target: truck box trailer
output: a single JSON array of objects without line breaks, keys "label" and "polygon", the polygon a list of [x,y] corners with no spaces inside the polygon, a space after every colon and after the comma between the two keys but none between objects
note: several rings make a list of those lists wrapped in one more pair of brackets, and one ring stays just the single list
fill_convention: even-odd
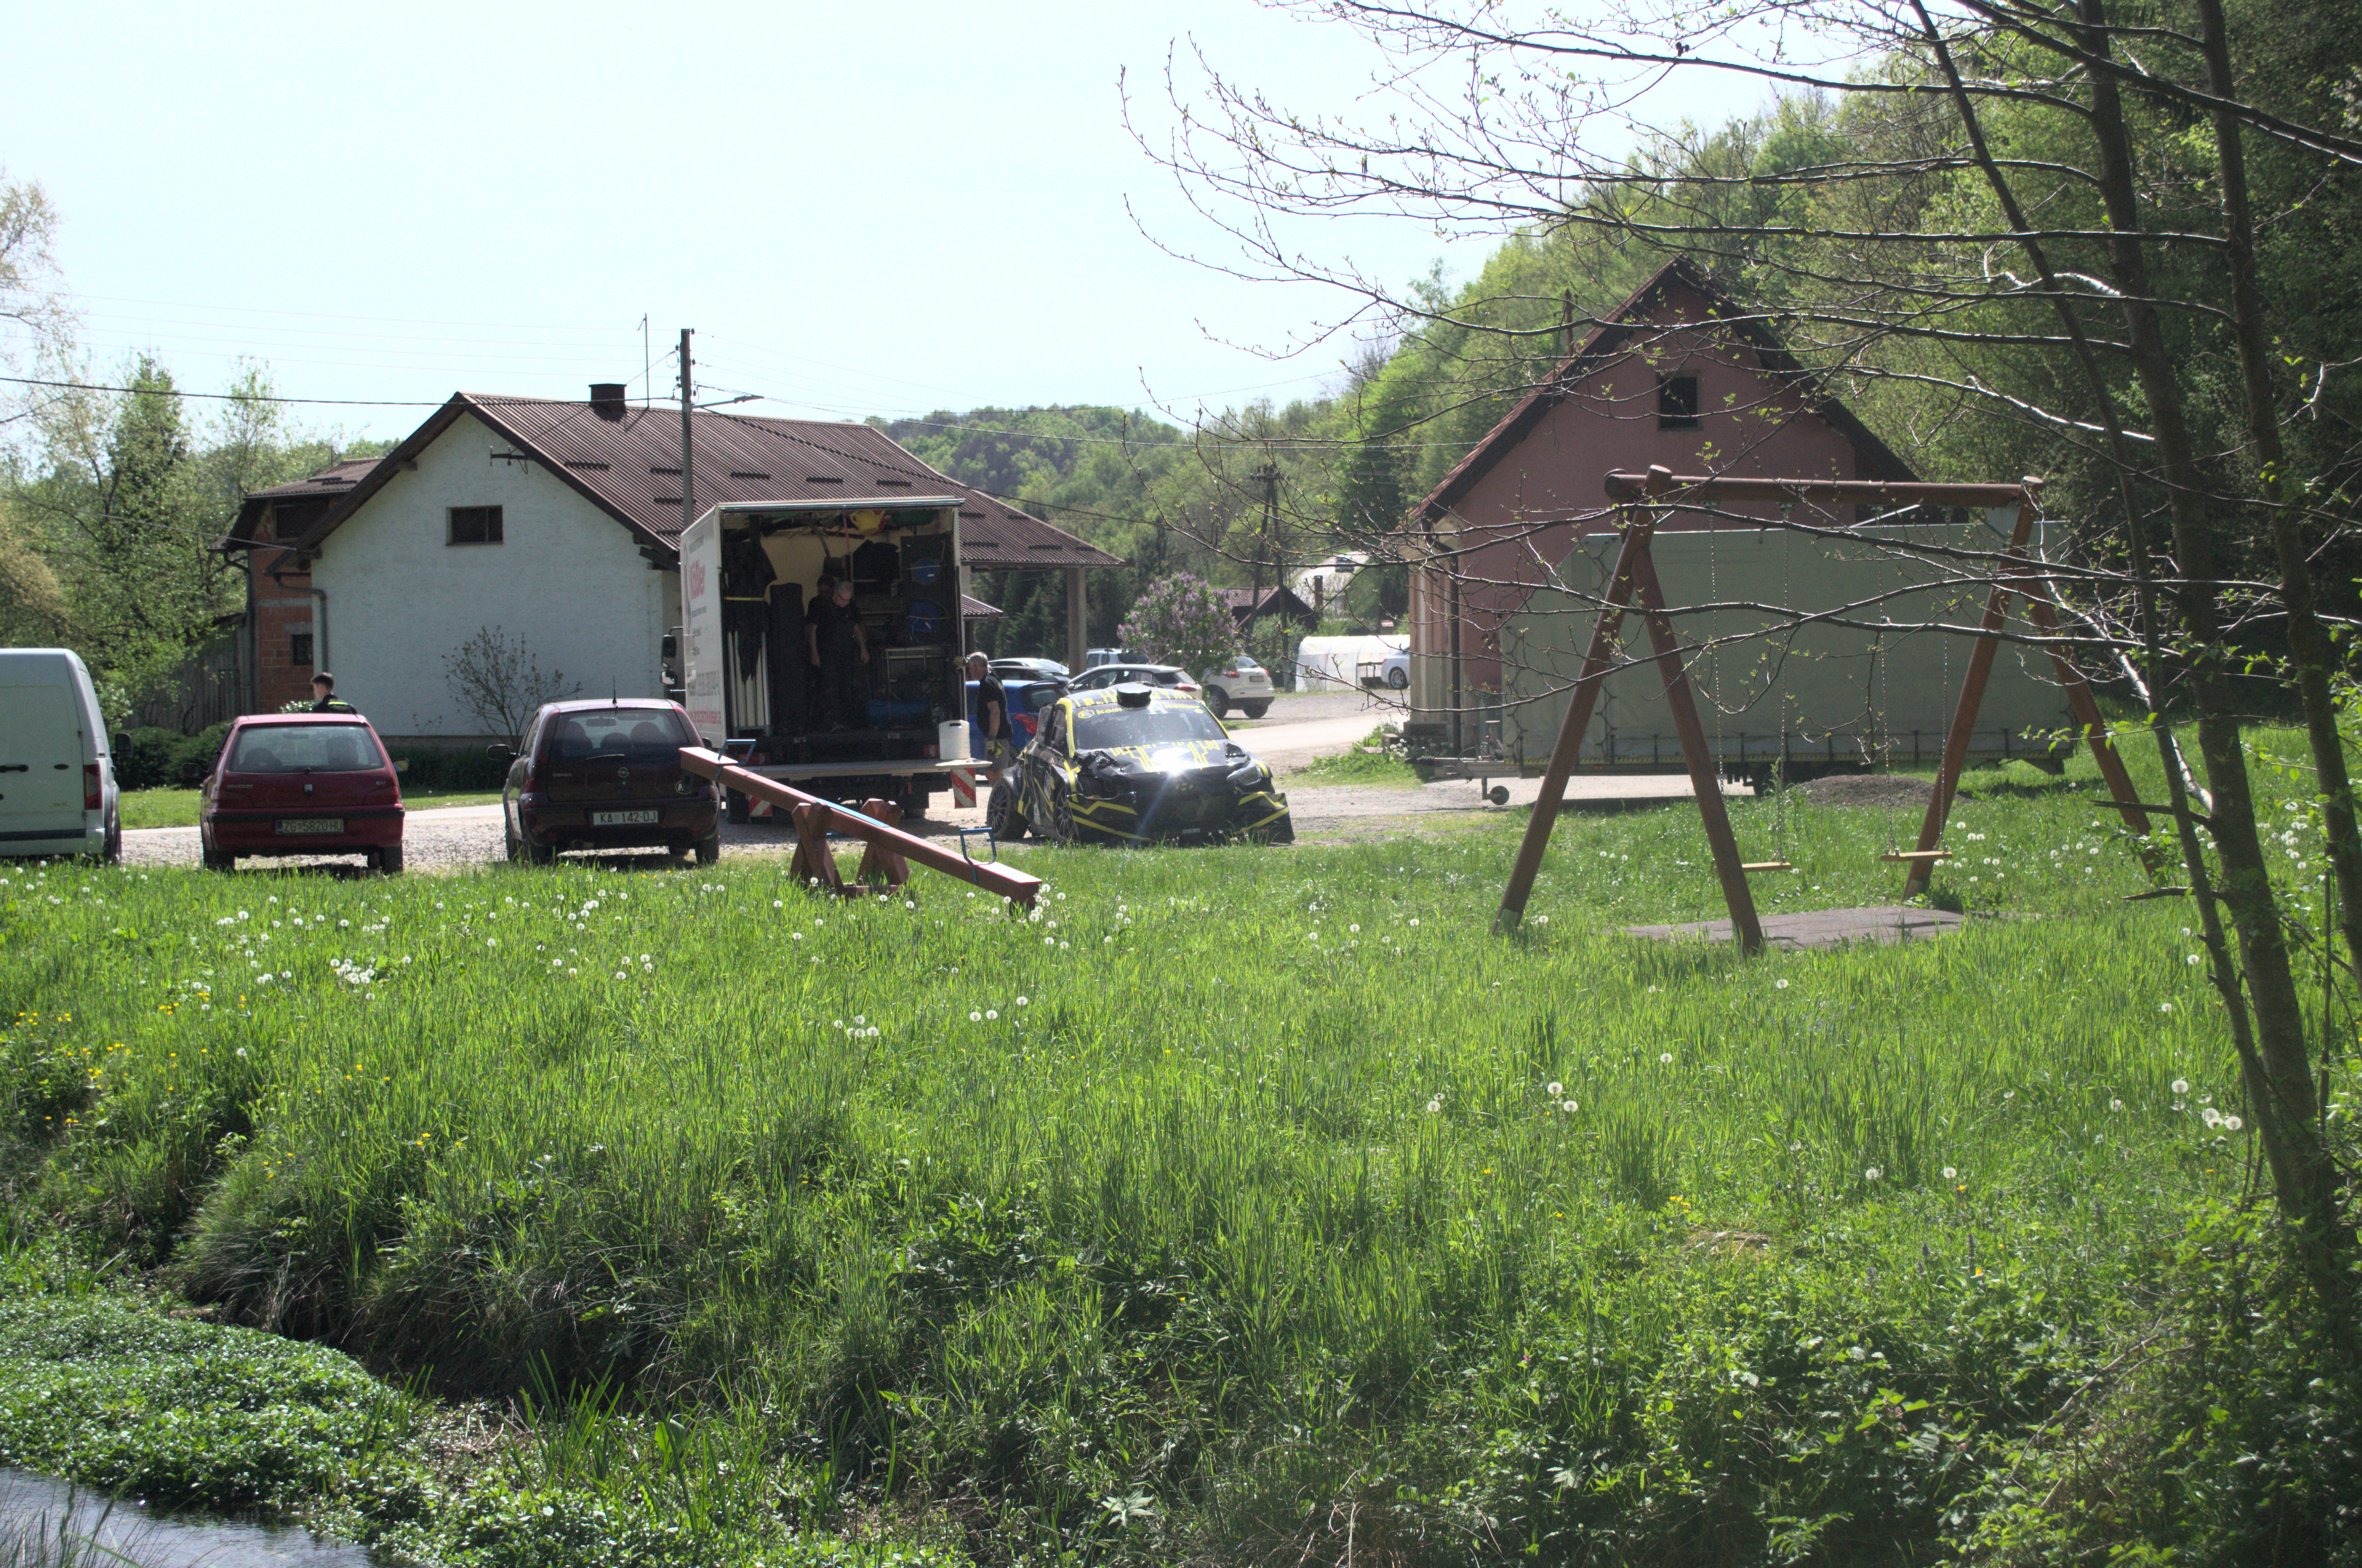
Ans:
[{"label": "truck box trailer", "polygon": [[[723,504],[684,529],[679,545],[682,619],[679,671],[683,704],[700,732],[753,771],[834,800],[893,800],[908,813],[923,812],[933,792],[946,789],[971,801],[988,764],[967,759],[957,497],[895,497]],[[869,657],[856,671],[850,712],[827,715],[807,628],[823,579],[850,581]],[[734,792],[728,802],[734,820],[744,820],[748,802]]]}]

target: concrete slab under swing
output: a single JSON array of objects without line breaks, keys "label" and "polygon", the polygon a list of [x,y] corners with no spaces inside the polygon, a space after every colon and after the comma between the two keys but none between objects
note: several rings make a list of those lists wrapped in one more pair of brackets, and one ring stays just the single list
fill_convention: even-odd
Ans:
[{"label": "concrete slab under swing", "polygon": [[[1863,941],[1889,944],[1958,933],[1967,922],[1964,915],[1936,909],[1885,905],[1763,915],[1760,921],[1766,945],[1791,951],[1825,950],[1850,942]],[[1622,928],[1625,934],[1663,940],[1700,940],[1720,943],[1732,940],[1732,922],[1727,919]]]}]

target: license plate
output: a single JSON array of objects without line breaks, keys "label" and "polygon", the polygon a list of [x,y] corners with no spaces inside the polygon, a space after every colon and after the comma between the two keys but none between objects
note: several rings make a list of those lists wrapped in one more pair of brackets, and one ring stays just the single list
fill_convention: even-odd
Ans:
[{"label": "license plate", "polygon": [[626,811],[592,812],[591,826],[653,825],[660,822],[660,812],[655,809]]},{"label": "license plate", "polygon": [[340,834],[345,830],[342,819],[280,819],[276,824],[276,832],[281,834]]}]

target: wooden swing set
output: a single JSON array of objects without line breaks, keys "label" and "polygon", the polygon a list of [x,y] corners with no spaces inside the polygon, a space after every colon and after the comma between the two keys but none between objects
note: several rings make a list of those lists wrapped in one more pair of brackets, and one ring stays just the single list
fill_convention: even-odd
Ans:
[{"label": "wooden swing set", "polygon": [[[2056,639],[2058,626],[2052,586],[2028,553],[2042,480],[2032,478],[2007,484],[1888,482],[1677,476],[1656,466],[1644,474],[1612,472],[1605,481],[1609,499],[1625,508],[1620,547],[1591,639],[1495,922],[1496,935],[1519,925],[1606,677],[1613,666],[1626,614],[1636,605],[1647,628],[1736,939],[1749,955],[1763,949],[1764,934],[1748,880],[1749,875],[1791,869],[1786,860],[1742,861],[1721,793],[1718,758],[1708,749],[1679,641],[1668,612],[1650,545],[1661,516],[1685,506],[1710,508],[1717,501],[1957,507],[2014,511],[2008,542],[1994,573],[1947,738],[1939,775],[1914,848],[1882,853],[1881,860],[1905,866],[1904,900],[1926,890],[1935,865],[1951,856],[1939,846],[1995,657],[2012,594],[2025,599],[2026,616],[2044,637]],[[2150,822],[2115,751],[2088,683],[2054,640],[2046,648],[2083,739],[2090,745],[2115,808],[2135,834],[2147,835]]]}]

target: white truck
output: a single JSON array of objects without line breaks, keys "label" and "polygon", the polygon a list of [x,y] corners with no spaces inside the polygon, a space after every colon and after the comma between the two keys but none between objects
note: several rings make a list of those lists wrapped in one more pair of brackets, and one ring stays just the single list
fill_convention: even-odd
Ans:
[{"label": "white truck", "polygon": [[[968,759],[957,497],[890,498],[729,503],[705,513],[683,532],[679,544],[682,620],[679,668],[682,703],[700,734],[753,771],[839,801],[889,800],[914,816],[943,789],[971,804],[987,763]],[[867,658],[851,660],[849,674],[818,665],[812,633],[823,580],[849,581]],[[747,820],[750,802],[734,791],[726,803],[732,821]]]}]

